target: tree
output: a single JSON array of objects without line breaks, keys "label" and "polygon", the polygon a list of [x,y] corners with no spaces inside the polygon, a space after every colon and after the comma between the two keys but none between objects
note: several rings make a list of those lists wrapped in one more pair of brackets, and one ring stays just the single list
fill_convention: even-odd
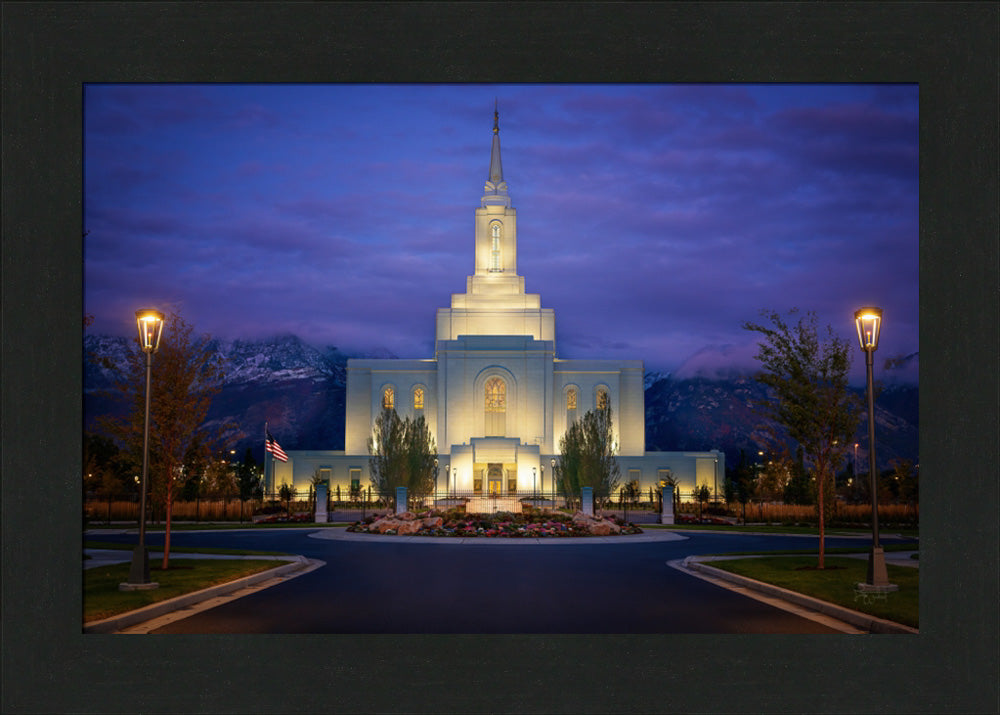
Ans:
[{"label": "tree", "polygon": [[393,408],[384,408],[373,424],[373,432],[368,441],[370,476],[372,485],[380,496],[389,499],[394,498],[396,487],[407,487],[409,496],[422,497],[434,491],[436,472],[435,462],[436,446],[423,416],[401,420]]},{"label": "tree", "polygon": [[[166,527],[162,568],[167,569],[169,565],[172,508],[185,457],[195,438],[200,436],[205,443],[213,443],[221,438],[221,432],[209,435],[204,423],[213,396],[218,393],[222,376],[221,361],[213,349],[207,336],[193,340],[193,327],[173,312],[166,321],[159,350],[153,357],[150,406],[149,468],[150,490],[164,505]],[[123,419],[104,417],[99,423],[104,431],[112,435],[141,461],[145,410],[146,355],[139,350],[138,341],[133,344],[124,369],[104,359],[103,364],[117,372],[118,376],[113,394],[129,402],[129,411]]]},{"label": "tree", "polygon": [[251,448],[247,448],[245,452],[243,460],[237,465],[237,482],[239,494],[241,501],[245,501],[253,498],[262,492],[261,476]]},{"label": "tree", "polygon": [[[747,322],[742,326],[761,335],[756,358],[764,368],[755,378],[769,389],[769,399],[757,408],[783,428],[790,439],[802,448],[805,463],[811,467],[816,479],[819,532],[819,551],[818,568],[824,568],[826,482],[832,479],[844,458],[858,426],[860,403],[847,387],[851,356],[848,343],[834,334],[828,325],[825,340],[819,337],[815,313],[808,312],[791,326],[776,311],[762,310],[761,315],[769,321],[770,326]],[[799,311],[793,308],[789,313],[793,318]]]},{"label": "tree", "polygon": [[560,462],[557,468],[564,493],[569,500],[579,498],[582,487],[592,487],[595,500],[608,499],[620,481],[620,469],[614,456],[615,446],[611,407],[606,407],[588,411],[584,416],[573,423],[560,440]]},{"label": "tree", "polygon": [[805,469],[803,451],[801,445],[797,447],[795,460],[790,464],[790,477],[784,488],[784,500],[786,504],[809,505],[816,503],[816,495],[813,481]]},{"label": "tree", "polygon": [[279,495],[280,499],[284,500],[286,505],[286,513],[289,518],[291,518],[290,507],[290,501],[296,497],[297,493],[297,489],[292,485],[283,482],[279,490]]},{"label": "tree", "polygon": [[900,458],[893,458],[889,463],[892,468],[894,473],[893,478],[898,490],[898,498],[908,504],[918,503],[918,471],[911,460]]},{"label": "tree", "polygon": [[711,497],[711,491],[707,485],[708,484],[704,484],[699,487],[696,487],[692,492],[692,496],[698,504],[698,519],[700,523],[702,519],[702,510],[704,503],[707,503]]},{"label": "tree", "polygon": [[746,524],[746,504],[752,499],[756,489],[757,472],[747,459],[745,451],[741,448],[739,460],[734,473],[734,495],[737,501],[742,505],[743,517],[743,523]]}]

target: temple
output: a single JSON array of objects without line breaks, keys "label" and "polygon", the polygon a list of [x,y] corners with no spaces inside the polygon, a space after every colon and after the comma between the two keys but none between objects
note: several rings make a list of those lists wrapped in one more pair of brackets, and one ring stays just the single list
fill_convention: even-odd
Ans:
[{"label": "temple", "polygon": [[525,278],[518,274],[517,214],[510,197],[501,162],[499,118],[495,110],[489,170],[475,220],[472,275],[466,278],[465,293],[452,294],[450,306],[437,311],[434,357],[423,359],[350,359],[347,368],[345,447],[344,451],[288,451],[289,462],[276,462],[266,487],[269,491],[286,482],[305,492],[317,471],[335,491],[345,494],[369,487],[368,444],[375,418],[383,407],[393,407],[401,417],[423,415],[438,448],[437,492],[512,499],[538,492],[554,494],[553,467],[559,458],[559,440],[575,419],[600,406],[611,406],[622,486],[634,481],[640,490],[657,489],[670,477],[686,497],[697,486],[707,485],[713,494],[721,494],[725,469],[723,452],[645,452],[644,368],[641,360],[576,360],[557,357],[554,310],[542,307],[540,295],[526,292]]}]

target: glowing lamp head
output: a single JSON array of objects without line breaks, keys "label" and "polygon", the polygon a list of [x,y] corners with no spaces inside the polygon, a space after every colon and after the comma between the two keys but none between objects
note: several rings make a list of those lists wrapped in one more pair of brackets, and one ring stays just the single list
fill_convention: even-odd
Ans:
[{"label": "glowing lamp head", "polygon": [[855,320],[860,346],[863,351],[870,351],[874,352],[878,346],[879,337],[882,318],[882,309],[875,307],[865,307],[855,312]]},{"label": "glowing lamp head", "polygon": [[152,353],[157,351],[162,333],[164,322],[164,314],[158,310],[152,309],[142,309],[136,311],[136,315],[139,337],[139,343],[143,352],[148,353]]}]

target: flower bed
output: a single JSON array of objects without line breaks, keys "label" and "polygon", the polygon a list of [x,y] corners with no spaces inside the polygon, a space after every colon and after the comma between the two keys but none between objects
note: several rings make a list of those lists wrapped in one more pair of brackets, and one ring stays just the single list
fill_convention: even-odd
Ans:
[{"label": "flower bed", "polygon": [[526,514],[514,514],[507,512],[499,512],[495,514],[467,515],[456,510],[450,510],[445,512],[433,511],[416,514],[408,512],[401,514],[372,515],[363,521],[356,522],[346,529],[352,532],[393,535],[400,534],[442,537],[481,538],[558,538],[587,537],[597,535],[622,535],[643,533],[639,527],[613,518],[588,517],[579,512],[573,515],[560,512],[536,511]]}]

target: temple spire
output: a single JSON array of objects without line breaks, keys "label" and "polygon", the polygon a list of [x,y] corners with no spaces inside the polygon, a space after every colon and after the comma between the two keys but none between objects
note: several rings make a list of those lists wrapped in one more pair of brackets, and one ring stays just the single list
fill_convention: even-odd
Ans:
[{"label": "temple spire", "polygon": [[490,165],[488,179],[485,186],[485,193],[482,200],[483,207],[489,204],[510,206],[510,201],[507,191],[507,186],[503,178],[500,148],[498,103],[495,99],[494,123]]},{"label": "temple spire", "polygon": [[495,105],[492,148],[489,175],[489,181],[495,185],[497,185],[503,182],[503,178],[500,148],[499,132],[498,105],[495,99]]}]

